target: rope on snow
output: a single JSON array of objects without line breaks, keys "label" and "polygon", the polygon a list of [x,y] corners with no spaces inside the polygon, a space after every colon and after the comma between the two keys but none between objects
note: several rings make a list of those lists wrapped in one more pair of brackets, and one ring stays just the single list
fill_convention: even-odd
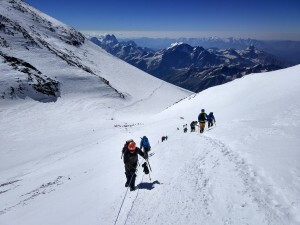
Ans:
[{"label": "rope on snow", "polygon": [[[132,181],[133,175],[130,180],[129,184],[127,188],[123,199],[118,213],[115,221],[114,225],[116,225],[121,211],[125,200],[128,192],[128,190]],[[138,168],[136,169],[136,173],[137,173],[140,166],[139,162],[138,164]],[[144,176],[143,174],[142,181]],[[125,224],[127,220],[128,219],[126,219]]]}]

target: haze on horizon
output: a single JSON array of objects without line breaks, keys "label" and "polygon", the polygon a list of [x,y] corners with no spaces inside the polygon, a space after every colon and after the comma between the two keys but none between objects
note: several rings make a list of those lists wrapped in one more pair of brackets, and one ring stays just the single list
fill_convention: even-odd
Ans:
[{"label": "haze on horizon", "polygon": [[103,34],[106,33],[114,34],[118,37],[127,38],[147,37],[151,38],[208,37],[214,36],[224,38],[228,37],[241,38],[250,38],[264,40],[289,40],[300,41],[300,0],[273,1],[269,0],[262,1],[254,0],[248,2],[237,0],[232,0],[228,2],[220,0],[202,1],[204,0],[180,0],[176,2],[169,0],[157,0],[147,1],[131,0],[130,2],[120,1],[113,1],[91,0],[87,2],[82,0],[66,0],[62,1],[56,0],[49,1],[31,0],[24,0],[29,4],[57,19],[85,33]]}]

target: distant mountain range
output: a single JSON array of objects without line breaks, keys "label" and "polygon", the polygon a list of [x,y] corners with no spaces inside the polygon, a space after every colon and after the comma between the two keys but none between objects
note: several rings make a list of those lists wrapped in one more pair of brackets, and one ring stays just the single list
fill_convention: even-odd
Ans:
[{"label": "distant mountain range", "polygon": [[144,47],[140,47],[133,41],[119,42],[114,35],[107,35],[100,37],[92,37],[91,41],[100,46],[108,52],[152,75],[166,81],[194,92],[198,92],[213,86],[225,83],[248,74],[277,70],[288,66],[289,65],[278,59],[277,57],[263,51],[256,49],[253,45],[243,50],[210,48],[206,49],[202,47],[192,47],[191,45],[181,42],[174,43],[168,48],[156,51]]},{"label": "distant mountain range", "polygon": [[166,48],[173,43],[178,42],[183,42],[188,44],[192,46],[201,46],[205,48],[211,48],[226,49],[233,48],[239,50],[245,49],[249,46],[254,46],[258,49],[272,54],[278,57],[282,60],[290,63],[295,65],[300,63],[300,41],[276,40],[258,40],[254,39],[228,38],[208,37],[210,38],[179,38],[175,39],[169,38],[150,38],[142,37],[144,38],[124,39],[118,39],[121,41],[126,41],[133,40],[139,46],[151,48],[157,50]]}]

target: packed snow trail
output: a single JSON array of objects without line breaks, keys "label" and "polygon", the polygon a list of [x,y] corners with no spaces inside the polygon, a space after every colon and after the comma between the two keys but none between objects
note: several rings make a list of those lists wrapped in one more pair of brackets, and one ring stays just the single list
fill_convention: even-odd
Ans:
[{"label": "packed snow trail", "polygon": [[[141,180],[137,179],[136,183],[139,187],[138,193],[130,193],[127,208],[124,208],[118,224],[238,224],[271,224],[273,225],[292,224],[296,223],[289,220],[289,212],[276,203],[276,195],[270,190],[264,190],[260,184],[260,179],[256,173],[248,166],[246,162],[221,142],[197,133],[191,133],[183,134],[181,130],[178,133],[170,138],[172,143],[173,149],[168,148],[168,141],[161,143],[154,148],[155,156],[150,159],[154,169],[152,174],[153,182],[146,181],[148,178]],[[140,170],[139,175],[142,175]]]}]

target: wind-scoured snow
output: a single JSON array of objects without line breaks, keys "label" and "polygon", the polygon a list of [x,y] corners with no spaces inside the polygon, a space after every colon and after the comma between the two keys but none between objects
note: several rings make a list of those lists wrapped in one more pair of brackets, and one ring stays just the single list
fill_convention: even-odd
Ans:
[{"label": "wind-scoured snow", "polygon": [[[45,48],[29,50],[1,47],[1,51],[29,63],[44,75],[60,83],[60,97],[47,103],[29,96],[8,97],[0,100],[0,225],[42,225],[155,224],[232,224],[267,225],[300,224],[300,154],[299,150],[300,142],[300,66],[293,67],[268,73],[255,74],[194,94],[154,78],[106,53],[98,47],[86,40],[81,46],[70,45],[53,37],[51,44],[56,50],[69,52],[72,61],[92,70],[68,64],[60,57]],[[134,139],[139,146],[140,136],[148,136],[154,154],[149,160],[152,170],[151,175],[144,175],[141,166],[137,170],[136,191],[126,193],[124,167],[121,157],[121,150],[126,140]],[[183,125],[196,120],[201,108],[214,112],[217,122],[216,126],[202,133],[183,132]],[[8,75],[21,78],[22,71],[16,70],[6,62],[0,61],[0,71],[3,76],[0,81],[1,91],[14,84],[15,80]],[[17,19],[20,14],[11,9],[10,19]],[[161,137],[167,135],[169,140],[161,142]],[[24,3],[17,1],[3,1],[5,6],[10,2]],[[141,157],[138,162],[144,163]]]}]

